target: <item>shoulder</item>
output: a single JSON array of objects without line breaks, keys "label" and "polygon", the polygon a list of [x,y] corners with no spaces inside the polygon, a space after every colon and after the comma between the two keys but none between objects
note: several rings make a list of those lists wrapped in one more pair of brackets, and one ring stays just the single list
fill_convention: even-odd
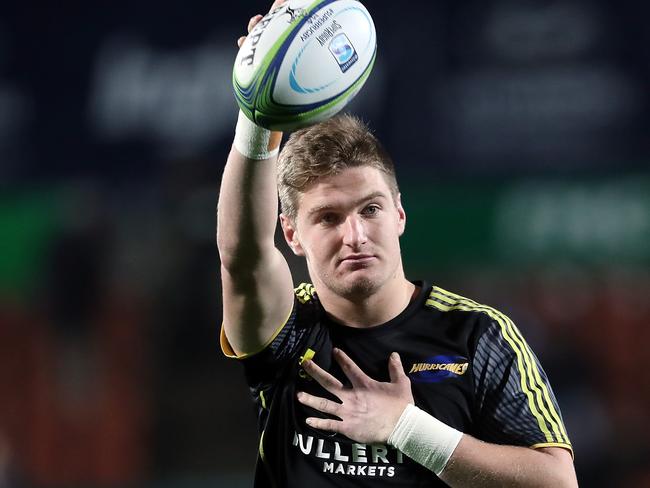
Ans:
[{"label": "shoulder", "polygon": [[445,315],[454,317],[452,324],[464,329],[469,339],[470,347],[473,352],[474,366],[474,371],[501,371],[501,373],[512,364],[516,365],[517,373],[522,377],[533,375],[541,382],[542,374],[537,371],[541,368],[536,357],[519,329],[509,317],[500,311],[490,306],[482,304],[473,300],[434,286],[426,302],[427,306]]},{"label": "shoulder", "polygon": [[220,336],[220,342],[222,350],[227,357],[245,360],[250,363],[255,362],[276,360],[287,355],[313,325],[319,321],[321,309],[314,287],[309,283],[300,283],[294,290],[294,302],[289,316],[278,327],[265,344],[256,351],[248,354],[238,355],[234,352],[228,340],[222,326]]},{"label": "shoulder", "polygon": [[302,304],[313,303],[318,303],[318,298],[313,284],[303,282],[294,288],[294,293],[297,301]]},{"label": "shoulder", "polygon": [[505,325],[511,323],[510,318],[500,311],[488,305],[480,303],[474,300],[444,289],[438,286],[432,286],[425,302],[425,306],[446,315],[454,316],[459,320],[472,323],[477,326],[488,327],[491,325]]},{"label": "shoulder", "polygon": [[303,282],[294,288],[294,304],[292,314],[290,321],[296,328],[310,327],[320,322],[324,312],[315,288],[312,283]]},{"label": "shoulder", "polygon": [[322,309],[318,295],[313,285],[310,283],[303,282],[294,288],[294,314],[311,318],[317,317],[320,313]]}]

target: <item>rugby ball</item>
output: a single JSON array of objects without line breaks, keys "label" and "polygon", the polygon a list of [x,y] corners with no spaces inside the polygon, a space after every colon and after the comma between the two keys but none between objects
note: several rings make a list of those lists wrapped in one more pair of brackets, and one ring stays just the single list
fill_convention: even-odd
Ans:
[{"label": "rugby ball", "polygon": [[237,103],[245,115],[257,125],[273,130],[290,131],[325,120],[338,112],[358,93],[371,72],[376,54],[376,33],[373,21],[366,8],[358,0],[291,0],[267,13],[251,31],[237,54],[233,71],[233,85]]}]

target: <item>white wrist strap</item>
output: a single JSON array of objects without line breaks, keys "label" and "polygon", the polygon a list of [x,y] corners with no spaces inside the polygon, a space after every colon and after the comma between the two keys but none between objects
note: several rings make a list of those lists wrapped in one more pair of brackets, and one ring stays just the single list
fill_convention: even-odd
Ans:
[{"label": "white wrist strap", "polygon": [[437,475],[441,474],[459,442],[463,433],[445,424],[412,404],[408,404],[388,439],[388,443],[401,451],[409,457],[433,472]]},{"label": "white wrist strap", "polygon": [[250,159],[257,160],[261,160],[269,158],[277,154],[279,150],[279,138],[271,138],[272,132],[259,126],[250,121],[240,110],[236,127],[233,145],[242,155]]}]

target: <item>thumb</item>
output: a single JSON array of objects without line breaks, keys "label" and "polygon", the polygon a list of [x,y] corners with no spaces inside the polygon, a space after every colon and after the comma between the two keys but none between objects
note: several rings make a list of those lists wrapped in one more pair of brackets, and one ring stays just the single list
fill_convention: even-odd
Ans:
[{"label": "thumb", "polygon": [[404,381],[405,379],[408,380],[408,379],[404,371],[400,356],[397,352],[393,352],[390,356],[389,361],[389,372],[391,383],[399,383]]}]

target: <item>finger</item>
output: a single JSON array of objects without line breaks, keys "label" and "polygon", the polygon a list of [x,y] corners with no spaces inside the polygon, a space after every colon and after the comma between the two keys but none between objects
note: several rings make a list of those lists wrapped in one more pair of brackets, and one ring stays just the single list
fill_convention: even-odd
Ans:
[{"label": "finger", "polygon": [[303,367],[307,373],[325,389],[331,393],[338,397],[338,393],[344,388],[342,383],[340,381],[317,365],[314,361],[308,360],[303,363]]},{"label": "finger", "polygon": [[238,48],[239,46],[240,48],[246,39],[246,36],[241,36],[237,41]]},{"label": "finger", "polygon": [[259,14],[256,15],[250,18],[247,29],[247,30],[250,34],[251,31],[257,23],[261,20],[263,16]]},{"label": "finger", "polygon": [[347,354],[338,348],[334,348],[333,353],[336,359],[346,376],[351,382],[353,387],[364,387],[370,382],[374,380],[365,374]]},{"label": "finger", "polygon": [[309,417],[305,420],[308,426],[321,430],[339,433],[343,433],[341,431],[343,422],[341,421],[330,419],[325,419],[313,417]]},{"label": "finger", "polygon": [[398,353],[394,352],[390,355],[388,367],[390,378],[392,383],[402,383],[405,379],[408,380],[408,378],[405,373],[401,359]]},{"label": "finger", "polygon": [[297,395],[298,400],[303,404],[324,413],[338,416],[338,414],[340,411],[342,404],[329,400],[325,398],[319,397],[303,392],[299,392]]}]

